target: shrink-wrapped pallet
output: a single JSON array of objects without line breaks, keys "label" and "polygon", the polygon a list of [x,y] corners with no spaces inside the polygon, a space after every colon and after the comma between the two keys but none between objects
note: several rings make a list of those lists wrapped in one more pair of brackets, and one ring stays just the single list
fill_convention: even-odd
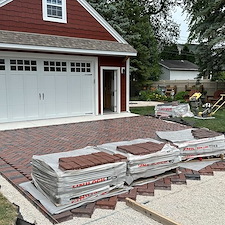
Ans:
[{"label": "shrink-wrapped pallet", "polygon": [[217,132],[211,131],[207,129],[184,129],[186,130],[174,131],[158,131],[156,132],[159,137],[164,140],[170,141],[180,149],[182,160],[193,159],[193,158],[204,157],[216,156],[222,154],[224,154],[225,150],[225,139],[224,135]]},{"label": "shrink-wrapped pallet", "polygon": [[86,203],[95,201],[102,198],[115,195],[123,190],[126,177],[126,158],[123,156],[114,156],[101,152],[93,147],[86,147],[86,148],[69,152],[52,154],[39,156],[33,156],[32,162],[33,168],[32,175],[33,181],[38,190],[50,199],[55,205],[60,206],[70,204],[77,205],[79,206]]},{"label": "shrink-wrapped pallet", "polygon": [[103,151],[108,152],[112,154],[120,153],[127,157],[128,161],[127,166],[127,174],[126,183],[130,185],[133,182],[141,178],[147,178],[162,174],[178,167],[178,163],[181,161],[180,156],[180,151],[175,146],[152,139],[135,139],[137,140],[129,141],[117,142],[104,144],[97,147]]}]

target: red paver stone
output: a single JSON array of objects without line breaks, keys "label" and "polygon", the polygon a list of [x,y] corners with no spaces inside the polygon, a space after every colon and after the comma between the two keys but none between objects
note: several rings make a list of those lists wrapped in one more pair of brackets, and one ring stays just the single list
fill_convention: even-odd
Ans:
[{"label": "red paver stone", "polygon": [[117,147],[118,150],[125,153],[130,153],[134,155],[144,155],[154,153],[159,151],[164,147],[165,143],[160,144],[152,142],[148,142],[146,143],[142,143],[130,145],[120,146]]},{"label": "red paver stone", "polygon": [[118,196],[118,200],[121,201],[125,201],[126,198],[129,198],[133,200],[136,200],[137,192],[137,188],[135,188],[131,190],[127,193],[122,194]]},{"label": "red paver stone", "polygon": [[91,218],[91,216],[93,213],[95,209],[95,203],[90,203],[90,204],[82,206],[78,208],[71,210],[71,213],[74,215],[78,217],[82,217]]},{"label": "red paver stone", "polygon": [[122,161],[127,160],[127,158],[125,156],[118,154],[114,156],[104,152],[97,152],[99,153],[94,153],[86,155],[78,156],[74,157],[60,158],[59,161],[59,168],[63,170],[72,170],[83,169],[99,165],[109,163],[119,162]]},{"label": "red paver stone", "polygon": [[115,196],[113,197],[97,201],[96,203],[96,207],[98,208],[105,209],[115,209],[117,202],[117,196]]},{"label": "red paver stone", "polygon": [[213,176],[214,175],[213,172],[212,168],[209,166],[206,167],[200,170],[199,171],[200,174],[203,175]]},{"label": "red paver stone", "polygon": [[164,178],[159,180],[155,182],[154,181],[155,187],[155,189],[162,190],[171,190],[171,183],[170,178]]},{"label": "red paver stone", "polygon": [[213,171],[225,171],[225,162],[219,162],[215,163],[210,166]]},{"label": "red paver stone", "polygon": [[222,134],[217,132],[205,129],[195,129],[197,130],[192,130],[192,133],[195,138],[200,139],[205,138],[209,138],[216,137],[222,135]]},{"label": "red paver stone", "polygon": [[155,188],[154,186],[154,182],[151,183],[143,185],[137,187],[137,190],[138,194],[146,196],[154,196],[154,192]]},{"label": "red paver stone", "polygon": [[182,185],[183,184],[187,184],[185,175],[182,173],[178,175],[174,175],[170,177],[172,185],[173,184],[178,184]]}]

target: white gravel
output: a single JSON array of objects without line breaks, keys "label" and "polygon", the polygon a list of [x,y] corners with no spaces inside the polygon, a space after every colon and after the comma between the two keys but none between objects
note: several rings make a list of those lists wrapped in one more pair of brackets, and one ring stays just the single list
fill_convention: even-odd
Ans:
[{"label": "white gravel", "polygon": [[[154,197],[148,198],[150,202],[144,206],[152,209],[165,216],[166,216],[183,225],[225,225],[225,197],[224,199],[225,191],[225,172],[214,172],[214,176],[201,176],[201,181],[187,181],[187,185],[172,185],[172,191],[156,191]],[[141,202],[147,199],[143,196],[138,196],[137,202]]]},{"label": "white gravel", "polygon": [[[155,197],[137,196],[137,203],[149,202],[145,206],[166,216],[183,225],[225,225],[225,197],[224,199],[225,191],[225,172],[214,172],[215,176],[201,176],[201,181],[187,181],[187,185],[172,185],[172,191],[155,190]],[[61,225],[84,225],[88,224],[93,225],[124,225],[128,224],[137,225],[158,225],[160,224],[126,206],[124,202],[118,202],[115,210],[104,210],[96,209],[91,219],[87,218],[80,218],[74,217],[74,219],[66,222],[61,223]],[[51,223],[25,198],[10,184],[5,179],[0,176],[0,184],[2,187],[0,190],[9,200],[20,206],[20,210],[25,220],[26,220],[32,224],[35,220],[38,225],[50,225]]]},{"label": "white gravel", "polygon": [[[134,224],[149,225],[158,225],[160,224],[143,215],[133,210],[124,203],[122,202],[118,202],[115,210],[106,210],[96,209],[93,214],[91,218],[81,218],[75,217],[71,220],[59,224],[62,225],[84,225],[88,224],[95,225],[125,225],[131,224],[136,225]],[[24,219],[25,220],[31,223],[35,223],[38,225],[51,225],[52,223],[41,213],[23,196],[6,180],[0,175],[0,183],[1,187],[0,192],[11,202],[16,204],[20,206],[20,211]]]}]

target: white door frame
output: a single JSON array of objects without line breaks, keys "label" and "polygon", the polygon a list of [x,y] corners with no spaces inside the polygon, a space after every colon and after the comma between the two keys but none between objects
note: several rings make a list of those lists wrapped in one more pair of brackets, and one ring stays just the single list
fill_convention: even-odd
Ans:
[{"label": "white door frame", "polygon": [[109,70],[114,71],[114,81],[116,85],[116,89],[115,94],[114,103],[116,103],[116,112],[119,113],[121,112],[121,80],[120,67],[101,67],[100,72],[100,81],[101,79],[100,86],[101,106],[101,114],[102,116],[104,112],[102,111],[104,110],[103,105],[104,94],[103,79],[104,70]]}]

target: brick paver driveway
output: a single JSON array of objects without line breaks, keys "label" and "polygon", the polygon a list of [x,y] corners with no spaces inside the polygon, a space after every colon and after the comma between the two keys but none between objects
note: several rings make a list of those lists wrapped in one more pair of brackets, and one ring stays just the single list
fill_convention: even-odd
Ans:
[{"label": "brick paver driveway", "polygon": [[30,162],[34,154],[39,155],[64,151],[68,151],[85,147],[88,145],[96,145],[111,142],[137,139],[138,138],[157,138],[155,133],[156,131],[175,130],[185,129],[185,126],[173,123],[169,123],[161,120],[149,117],[144,117],[133,117],[90,122],[86,122],[71,124],[34,128],[6,131],[0,132],[0,173],[18,187],[18,184],[27,180],[30,179],[31,167]]}]

